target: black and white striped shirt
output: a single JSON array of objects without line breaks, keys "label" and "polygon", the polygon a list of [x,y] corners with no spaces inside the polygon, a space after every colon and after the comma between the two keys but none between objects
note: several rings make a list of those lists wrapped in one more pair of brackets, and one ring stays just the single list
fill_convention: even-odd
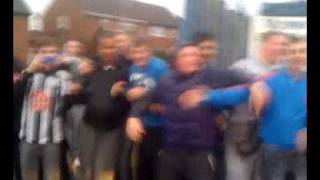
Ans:
[{"label": "black and white striped shirt", "polygon": [[62,118],[58,116],[58,112],[62,105],[63,101],[63,96],[68,93],[68,85],[72,77],[70,73],[64,70],[59,70],[54,73],[50,74],[39,73],[35,73],[28,81],[26,92],[24,97],[21,120],[21,126],[19,135],[20,139],[25,141],[29,143],[37,143],[41,144],[52,143],[60,143],[64,139]]}]

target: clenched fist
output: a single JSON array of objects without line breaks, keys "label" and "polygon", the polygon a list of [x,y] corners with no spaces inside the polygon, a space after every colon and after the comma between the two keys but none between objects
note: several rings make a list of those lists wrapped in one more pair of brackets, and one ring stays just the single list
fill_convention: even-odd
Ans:
[{"label": "clenched fist", "polygon": [[40,54],[37,54],[27,68],[26,71],[30,73],[33,73],[44,70],[45,69],[45,65],[43,64],[43,60],[44,56]]},{"label": "clenched fist", "polygon": [[194,108],[200,105],[201,101],[202,102],[206,95],[208,91],[208,89],[204,87],[199,87],[194,89],[188,90],[186,91],[179,96],[177,101],[181,108],[185,109],[189,109]]},{"label": "clenched fist", "polygon": [[69,91],[71,95],[78,95],[80,92],[82,88],[82,87],[79,83],[75,82],[71,82],[69,85]]},{"label": "clenched fist", "polygon": [[145,93],[145,88],[143,87],[135,87],[131,89],[127,92],[127,97],[128,101],[132,102],[135,101],[136,101],[144,97],[146,92]]},{"label": "clenched fist", "polygon": [[148,111],[149,111],[156,114],[160,114],[164,113],[165,109],[164,105],[157,103],[152,103],[154,104],[150,104],[148,107]]},{"label": "clenched fist", "polygon": [[89,62],[85,61],[82,61],[79,65],[78,69],[80,74],[80,75],[84,76],[92,74],[95,70],[95,68],[93,64]]},{"label": "clenched fist", "polygon": [[257,118],[259,118],[266,104],[270,101],[271,95],[271,93],[269,89],[265,83],[263,82],[255,82],[250,88],[249,108],[254,114]]},{"label": "clenched fist", "polygon": [[114,84],[113,85],[111,89],[111,93],[110,91],[112,97],[116,97],[124,94],[125,92],[126,87],[127,83],[128,82],[123,81],[119,81]]},{"label": "clenched fist", "polygon": [[307,149],[307,130],[305,129],[303,129],[299,131],[298,132],[296,136],[296,147],[299,152],[304,153]]},{"label": "clenched fist", "polygon": [[141,119],[133,117],[131,117],[127,119],[126,129],[126,133],[130,140],[131,140],[136,143],[138,143],[142,141],[144,135],[146,134],[144,129],[143,126]]}]

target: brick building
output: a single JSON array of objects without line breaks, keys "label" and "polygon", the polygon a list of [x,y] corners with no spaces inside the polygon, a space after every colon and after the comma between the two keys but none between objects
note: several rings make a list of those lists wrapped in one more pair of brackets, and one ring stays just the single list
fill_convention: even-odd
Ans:
[{"label": "brick building", "polygon": [[13,3],[13,48],[14,52],[13,52],[15,57],[22,62],[25,63],[26,57],[27,57],[28,41],[27,20],[28,17],[30,13],[27,7],[22,0],[14,0]]},{"label": "brick building", "polygon": [[148,39],[151,47],[155,50],[164,50],[174,45],[175,42],[178,24],[179,19],[171,13],[166,8],[159,6],[140,2],[132,0],[55,0],[44,15],[44,34],[47,36],[52,36],[57,37],[62,41],[69,39],[78,39],[84,42],[91,47],[95,44],[97,35],[99,32],[108,31],[114,31],[112,32],[123,31],[130,32],[135,35],[142,35]]}]

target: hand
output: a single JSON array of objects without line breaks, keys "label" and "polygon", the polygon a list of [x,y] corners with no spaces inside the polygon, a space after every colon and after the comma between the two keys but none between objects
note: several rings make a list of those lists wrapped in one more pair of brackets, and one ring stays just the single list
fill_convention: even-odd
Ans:
[{"label": "hand", "polygon": [[77,170],[81,165],[80,160],[77,156],[77,159],[76,157],[72,163],[71,169],[73,174],[77,174]]},{"label": "hand", "polygon": [[264,82],[255,82],[250,88],[249,108],[249,109],[252,113],[253,112],[256,117],[259,118],[265,106],[269,101],[271,97],[271,95],[270,91],[267,86]]},{"label": "hand", "polygon": [[200,104],[203,100],[204,99],[207,92],[207,89],[201,88],[196,88],[194,89],[185,91],[185,92],[181,94],[178,98],[178,104],[184,109],[189,109],[194,108],[200,105]]},{"label": "hand", "polygon": [[139,118],[131,117],[127,119],[126,129],[126,133],[130,140],[131,140],[136,143],[138,143],[142,141],[144,135],[146,134],[144,129],[143,126],[142,122]]},{"label": "hand", "polygon": [[227,123],[223,115],[220,115],[216,117],[216,122],[215,122],[217,125],[221,130],[225,130],[227,126]]},{"label": "hand", "polygon": [[74,58],[72,56],[62,55],[61,55],[58,59],[61,64],[68,65],[72,62]]},{"label": "hand", "polygon": [[43,59],[43,55],[39,54],[38,55],[37,54],[27,68],[26,71],[30,73],[34,73],[42,70],[45,69],[45,66],[42,61]]},{"label": "hand", "polygon": [[151,103],[148,107],[148,110],[153,113],[160,114],[164,113],[165,109],[165,108],[162,104],[156,103],[152,104]]},{"label": "hand", "polygon": [[143,87],[135,87],[131,89],[127,92],[127,97],[128,101],[132,102],[135,101],[136,101],[144,97],[145,95],[145,88]]},{"label": "hand", "polygon": [[123,81],[119,81],[115,83],[114,83],[111,89],[111,93],[110,91],[112,97],[115,97],[121,95],[125,93],[125,89],[126,89],[127,82]]},{"label": "hand", "polygon": [[299,131],[298,132],[296,136],[296,147],[298,151],[302,153],[306,152],[307,148],[307,132],[306,128],[304,129],[303,129]]},{"label": "hand", "polygon": [[15,83],[21,80],[22,79],[22,75],[19,73],[13,73],[13,83]]},{"label": "hand", "polygon": [[71,95],[76,95],[80,94],[80,92],[82,88],[81,84],[76,82],[71,82],[69,85],[69,91]]},{"label": "hand", "polygon": [[84,61],[80,63],[78,69],[81,76],[84,76],[92,74],[95,70],[95,68],[91,63]]}]

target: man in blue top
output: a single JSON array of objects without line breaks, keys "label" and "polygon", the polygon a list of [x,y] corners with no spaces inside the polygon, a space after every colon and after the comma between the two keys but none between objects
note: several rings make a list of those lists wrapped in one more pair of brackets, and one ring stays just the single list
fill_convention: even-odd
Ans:
[{"label": "man in blue top", "polygon": [[137,39],[132,45],[130,53],[133,63],[129,70],[129,89],[127,92],[127,98],[132,104],[126,128],[127,136],[135,143],[139,143],[138,162],[138,180],[150,180],[154,179],[154,174],[157,155],[159,150],[162,146],[163,126],[163,118],[158,114],[147,112],[144,110],[146,97],[149,93],[157,84],[162,76],[168,72],[168,66],[164,61],[156,57],[151,56],[151,52],[147,45],[146,41],[142,39]]},{"label": "man in blue top", "polygon": [[306,160],[307,118],[307,108],[306,103],[307,94],[306,63],[307,59],[306,54],[306,41],[301,38],[292,38],[290,43],[289,52],[289,57],[287,63],[287,67],[281,70],[271,78],[263,82],[258,82],[251,87],[251,104],[256,115],[261,116],[260,134],[259,135],[263,143],[262,150],[262,174],[263,180],[282,180],[286,172],[290,170],[295,173],[296,180],[303,180],[307,179],[306,172]]},{"label": "man in blue top", "polygon": [[207,96],[202,96],[200,91],[189,92],[189,96],[193,96],[194,100],[187,105],[189,108],[198,105],[199,100],[206,104],[210,104],[216,107],[231,107],[250,100],[249,105],[261,122],[260,127],[259,136],[262,142],[262,176],[263,180],[278,180],[283,179],[286,172],[291,171],[295,173],[296,179],[301,180],[306,179],[306,158],[305,154],[306,150],[307,130],[306,131],[307,118],[306,95],[307,97],[306,86],[306,43],[304,39],[298,38],[292,38],[290,42],[288,60],[286,63],[287,67],[282,69],[270,77],[266,80],[257,82],[249,88],[245,86],[226,90],[219,90],[210,92]]}]

